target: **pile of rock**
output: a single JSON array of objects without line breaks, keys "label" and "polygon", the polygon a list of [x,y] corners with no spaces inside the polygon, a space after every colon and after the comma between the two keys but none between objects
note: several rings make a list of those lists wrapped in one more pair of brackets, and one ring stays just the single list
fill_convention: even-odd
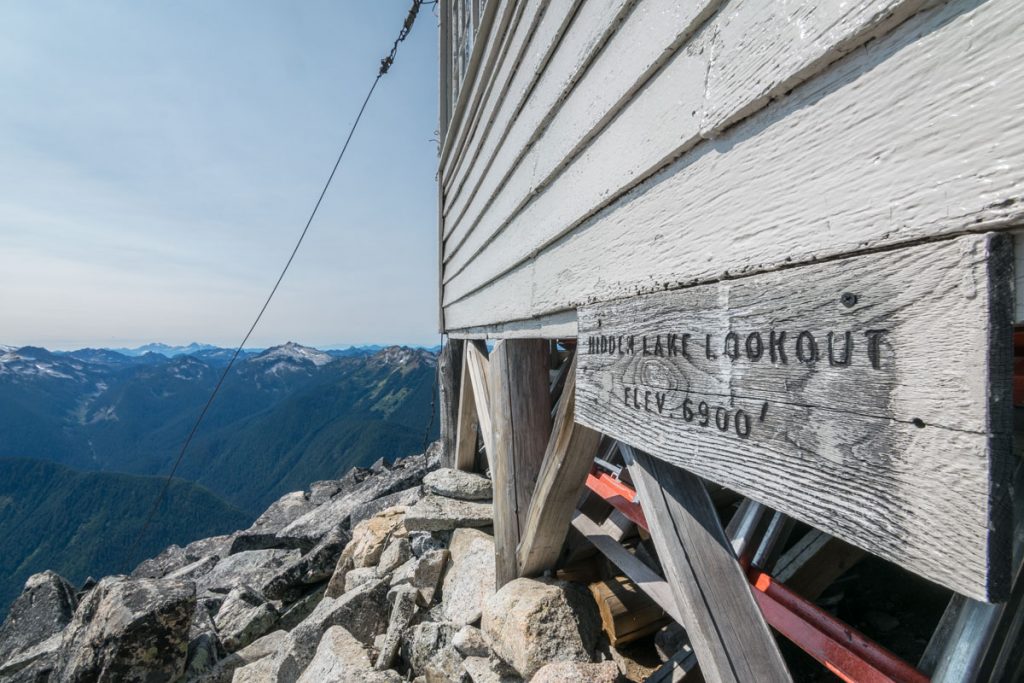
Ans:
[{"label": "pile of rock", "polygon": [[200,681],[204,682],[439,681],[616,681],[621,673],[614,661],[597,662],[600,621],[587,589],[560,581],[519,579],[496,591],[490,481],[481,476],[437,467],[436,458],[418,456],[352,471],[340,480],[314,483],[310,491],[287,494],[274,504],[247,530],[166,550],[128,575],[109,577],[76,590],[53,572],[32,576],[0,630],[0,681]]}]

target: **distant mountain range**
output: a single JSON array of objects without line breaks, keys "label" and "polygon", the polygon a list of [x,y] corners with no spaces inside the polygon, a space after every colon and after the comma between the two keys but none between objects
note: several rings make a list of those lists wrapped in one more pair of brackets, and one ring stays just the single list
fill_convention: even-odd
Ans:
[{"label": "distant mountain range", "polygon": [[[240,358],[226,380],[178,473],[182,477],[202,484],[249,513],[259,512],[283,492],[384,457],[394,459],[420,449],[428,422],[437,356],[423,349],[393,347],[341,356],[291,342]],[[209,347],[171,357],[152,351],[132,357],[107,348],[54,353],[34,346],[0,351],[0,457],[23,457],[49,460],[80,469],[151,475],[166,473],[233,351]]]},{"label": "distant mountain range", "polygon": [[[70,575],[118,571],[118,549],[106,545],[125,542],[118,520],[128,529],[154,499],[153,482],[167,473],[234,350],[193,344],[190,352],[168,355],[175,347],[153,344],[133,356],[111,348],[53,352],[37,347],[0,347],[0,460],[0,505],[0,600],[13,589],[6,578],[49,567]],[[245,526],[283,493],[306,488],[313,481],[338,477],[351,468],[421,452],[425,438],[436,439],[439,420],[431,418],[437,354],[419,348],[389,347],[324,351],[292,343],[240,355],[178,469],[176,487],[191,508],[184,513],[171,506],[165,512],[188,526],[166,518],[153,534],[152,549]],[[80,566],[57,552],[68,545],[44,530],[55,524],[82,548]],[[35,499],[48,522],[31,517]],[[104,491],[94,501],[88,490]],[[195,523],[194,515],[202,513],[204,524]],[[61,507],[61,496],[73,496]],[[92,502],[83,508],[83,495]]]},{"label": "distant mountain range", "polygon": [[[226,362],[234,352],[235,348],[227,348],[194,342],[183,346],[173,346],[160,343],[151,343],[133,348],[93,349],[83,349],[63,353],[78,354],[93,352],[111,352],[130,357],[138,357],[150,354],[158,354],[169,358],[181,355],[193,355],[203,358],[223,358]],[[337,358],[373,354],[387,347],[387,345],[356,345],[332,345],[322,350]],[[266,350],[262,348],[250,348],[240,351],[240,357],[248,357]],[[409,348],[422,348],[436,353],[440,351],[440,346],[429,347],[413,345]],[[13,350],[14,347],[0,345],[0,350]]]}]

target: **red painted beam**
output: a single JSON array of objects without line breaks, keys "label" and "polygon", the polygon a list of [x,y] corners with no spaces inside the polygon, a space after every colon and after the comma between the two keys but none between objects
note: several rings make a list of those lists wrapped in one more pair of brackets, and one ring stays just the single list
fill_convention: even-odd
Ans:
[{"label": "red painted beam", "polygon": [[[753,593],[768,624],[848,683],[927,683],[930,679],[886,649],[776,581],[769,575],[753,567],[747,574],[754,587]],[[595,468],[587,479],[587,487],[644,529],[648,527],[641,505],[636,500],[635,490],[612,476]]]},{"label": "red painted beam", "polygon": [[886,649],[778,582],[760,570],[752,569],[747,573],[753,584],[755,596],[767,621],[770,625],[845,681],[861,683],[887,682],[906,683],[927,683],[930,679]]},{"label": "red painted beam", "polygon": [[634,489],[608,474],[595,469],[587,478],[587,487],[625,515],[628,519],[646,530],[648,529],[647,522],[640,504],[636,502],[636,493]]}]

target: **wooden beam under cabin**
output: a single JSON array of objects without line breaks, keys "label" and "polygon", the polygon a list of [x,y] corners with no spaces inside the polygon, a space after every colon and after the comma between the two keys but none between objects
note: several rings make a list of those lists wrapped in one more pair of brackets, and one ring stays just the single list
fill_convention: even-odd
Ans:
[{"label": "wooden beam under cabin", "polygon": [[453,453],[452,466],[456,469],[467,471],[472,471],[474,467],[476,447],[479,434],[476,401],[469,369],[470,353],[462,354],[463,366],[460,375],[456,424],[457,428],[457,436]]},{"label": "wooden beam under cabin", "polygon": [[[489,361],[484,341],[475,340],[467,343],[464,350],[466,366],[471,384],[473,399],[478,427],[488,461],[488,468],[493,471],[492,455],[493,451],[493,433],[491,417],[489,380]],[[475,439],[472,445],[475,451]]]},{"label": "wooden beam under cabin", "polygon": [[493,450],[490,458],[494,497],[494,526],[496,553],[496,576],[498,589],[518,576],[517,550],[545,453],[551,430],[549,379],[549,349],[547,341],[539,339],[498,341],[490,357],[489,378]]},{"label": "wooden beam under cabin", "polygon": [[534,576],[553,568],[558,559],[601,439],[601,434],[574,422],[576,361],[574,356],[569,362],[564,387],[536,483],[522,529],[521,538],[517,552],[519,576]]},{"label": "wooden beam under cabin", "polygon": [[863,558],[866,553],[858,548],[818,530],[813,529],[808,532],[780,557],[775,566],[773,573],[775,579],[806,598],[812,600],[818,597],[837,579]]},{"label": "wooden beam under cabin", "polygon": [[461,407],[461,381],[463,373],[463,340],[448,339],[438,357],[441,450],[443,461],[447,467],[457,467],[458,426]]},{"label": "wooden beam under cabin", "polygon": [[620,448],[643,504],[652,537],[679,613],[704,675],[711,681],[792,681],[775,640],[756,602],[702,481],[695,475],[620,443]]}]

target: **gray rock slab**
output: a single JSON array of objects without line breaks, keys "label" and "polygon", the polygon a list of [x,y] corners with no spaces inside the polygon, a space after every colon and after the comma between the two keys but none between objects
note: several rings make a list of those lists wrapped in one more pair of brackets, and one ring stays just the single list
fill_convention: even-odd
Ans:
[{"label": "gray rock slab", "polygon": [[137,566],[131,574],[131,578],[163,578],[171,572],[210,556],[223,557],[227,556],[236,534],[216,536],[198,540],[188,544],[183,548],[176,545],[171,545],[155,557],[144,561]]},{"label": "gray rock slab", "polygon": [[322,505],[335,496],[347,494],[354,490],[367,478],[372,474],[369,469],[360,467],[352,467],[341,479],[317,481],[310,485],[309,499],[316,506]]},{"label": "gray rock slab", "polygon": [[[468,656],[463,661],[463,667],[473,683],[523,683],[524,679],[520,676],[510,667],[499,659],[492,657]],[[562,680],[561,683],[592,683],[584,679],[571,678]]]},{"label": "gray rock slab", "polygon": [[395,671],[375,671],[371,665],[369,654],[364,645],[343,627],[335,625],[327,629],[320,641],[312,659],[296,683],[324,683],[334,681],[359,681],[365,683],[399,683],[402,679]]},{"label": "gray rock slab", "polygon": [[429,493],[451,498],[470,501],[483,501],[492,499],[492,485],[490,480],[480,475],[451,468],[441,468],[426,474],[423,480],[424,486]]},{"label": "gray rock slab", "polygon": [[262,591],[268,599],[292,602],[305,592],[308,586],[330,579],[334,571],[342,551],[352,538],[349,532],[342,529],[333,529],[310,550],[299,558],[286,565],[263,586]]},{"label": "gray rock slab", "polygon": [[417,485],[410,488],[377,498],[357,506],[351,511],[349,524],[350,528],[354,528],[361,522],[374,516],[380,512],[389,508],[399,506],[411,506],[423,497],[423,486]]},{"label": "gray rock slab", "polygon": [[496,582],[494,538],[477,529],[457,529],[453,534],[449,549],[451,556],[448,570],[444,578],[442,590],[442,608],[445,618],[460,625],[475,623],[480,619],[484,603],[495,591]]},{"label": "gray rock slab", "polygon": [[465,657],[482,657],[486,658],[491,656],[492,652],[482,631],[478,628],[467,625],[457,631],[453,639],[453,645],[460,654]]},{"label": "gray rock slab", "polygon": [[420,484],[425,471],[421,461],[418,467],[415,462],[400,466],[396,465],[393,469],[381,472],[368,477],[350,491],[343,494],[338,494],[327,502],[295,520],[281,531],[279,535],[295,538],[306,538],[315,544],[332,529],[349,527],[350,513],[363,504],[401,490]]},{"label": "gray rock slab", "polygon": [[492,525],[493,521],[492,503],[486,502],[462,501],[435,495],[428,495],[407,510],[405,522],[407,531],[438,531],[451,530],[466,527],[484,527]]},{"label": "gray rock slab", "polygon": [[390,574],[412,557],[411,545],[407,537],[397,537],[390,540],[381,555],[377,565],[377,570],[380,575]]},{"label": "gray rock slab", "polygon": [[299,623],[305,619],[314,610],[316,606],[324,597],[327,587],[325,582],[314,588],[286,608],[282,614],[277,624],[278,628],[290,631]]},{"label": "gray rock slab", "polygon": [[285,567],[301,557],[301,552],[296,549],[268,549],[241,552],[223,558],[214,566],[210,572],[196,579],[197,590],[201,592],[210,591],[214,593],[227,593],[236,586],[244,584],[252,586],[264,586]]},{"label": "gray rock slab", "polygon": [[55,680],[69,683],[91,681],[174,680],[183,673],[186,661],[190,624],[196,603],[194,586],[190,582],[116,577],[107,577],[101,581],[79,605],[71,622],[65,629],[54,673]]},{"label": "gray rock slab", "polygon": [[282,657],[288,643],[289,635],[285,630],[276,630],[258,639],[246,647],[216,662],[210,670],[195,677],[190,683],[230,683],[236,670],[265,658]]},{"label": "gray rock slab", "polygon": [[565,582],[521,578],[509,582],[487,600],[484,605],[481,626],[496,654],[515,669],[523,678],[530,679],[542,667],[550,662],[567,661],[588,663],[592,661],[594,649],[600,630],[600,620],[596,605],[590,595]]},{"label": "gray rock slab", "polygon": [[371,646],[376,636],[387,629],[388,613],[386,599],[387,581],[378,581],[365,584],[336,598],[325,597],[316,607],[311,614],[291,631],[287,650],[281,664],[283,670],[300,672],[305,669],[313,657],[321,637],[331,626],[342,625],[365,646]]},{"label": "gray rock slab", "polygon": [[46,640],[63,629],[72,619],[78,603],[75,590],[67,581],[51,570],[30,576],[26,582],[21,593],[10,606],[7,617],[0,628],[0,663]]},{"label": "gray rock slab", "polygon": [[246,646],[269,632],[279,617],[277,609],[255,590],[247,585],[240,585],[230,591],[214,618],[218,633],[226,651],[233,652]]},{"label": "gray rock slab", "polygon": [[531,679],[531,683],[563,683],[567,681],[585,681],[589,683],[618,683],[625,680],[621,675],[618,667],[612,660],[600,663],[564,662],[553,662],[543,666]]},{"label": "gray rock slab", "polygon": [[403,633],[417,613],[418,591],[414,586],[400,586],[388,593],[392,603],[387,630],[379,646],[379,654],[374,667],[378,671],[391,668],[400,646]]},{"label": "gray rock slab", "polygon": [[[403,634],[401,649],[402,657],[416,675],[423,675],[435,679],[443,670],[451,668],[451,677],[441,680],[458,680],[461,667],[461,659],[450,644],[459,627],[449,622],[423,622],[407,630]],[[450,655],[454,655],[455,663]]]}]

